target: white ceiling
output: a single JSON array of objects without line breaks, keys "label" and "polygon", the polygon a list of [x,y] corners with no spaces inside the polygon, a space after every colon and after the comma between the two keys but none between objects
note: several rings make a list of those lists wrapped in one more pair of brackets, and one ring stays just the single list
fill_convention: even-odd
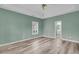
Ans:
[{"label": "white ceiling", "polygon": [[56,16],[68,13],[72,12],[77,11],[79,10],[79,5],[78,4],[74,5],[76,4],[47,4],[47,7],[45,11],[42,10],[42,8],[41,4],[2,4],[1,3],[0,8],[2,8],[14,11],[24,14],[36,17],[44,19],[45,18]]}]

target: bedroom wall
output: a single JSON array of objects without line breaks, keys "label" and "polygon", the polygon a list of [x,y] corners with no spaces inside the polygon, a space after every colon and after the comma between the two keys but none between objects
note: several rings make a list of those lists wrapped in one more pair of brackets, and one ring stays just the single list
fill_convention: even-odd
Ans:
[{"label": "bedroom wall", "polygon": [[62,27],[63,31],[62,29],[63,33],[63,38],[69,39],[72,40],[78,40],[79,42],[79,11],[75,11],[77,12],[74,12],[62,15],[48,18],[45,20],[44,21],[44,30],[43,28],[44,33],[43,34],[44,36],[55,37],[55,26],[54,22],[58,20],[62,20]]},{"label": "bedroom wall", "polygon": [[[48,18],[44,20],[42,20],[38,18],[26,15],[25,15],[11,11],[3,9],[0,8],[0,44],[8,43],[17,41],[25,39],[32,38],[38,36],[42,36],[42,35],[46,36],[55,37],[55,27],[53,26],[55,26],[54,22],[58,20],[62,20],[63,24],[63,28],[62,26],[63,30],[63,38],[67,38],[73,40],[79,40],[79,11],[74,12],[58,16]],[[32,35],[32,28],[31,24],[32,26],[32,21],[38,21],[39,23],[39,34],[35,36]]]},{"label": "bedroom wall", "polygon": [[36,21],[39,22],[39,34],[35,36],[39,36],[42,35],[43,31],[42,33],[43,24],[41,19],[30,16],[25,15],[11,11],[3,9],[0,8],[0,44],[8,43],[17,41],[29,38],[31,38],[36,37],[32,35],[32,21]]}]

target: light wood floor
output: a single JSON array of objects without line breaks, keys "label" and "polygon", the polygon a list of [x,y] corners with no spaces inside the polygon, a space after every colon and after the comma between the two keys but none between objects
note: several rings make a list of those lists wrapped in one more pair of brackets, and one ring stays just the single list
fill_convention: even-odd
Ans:
[{"label": "light wood floor", "polygon": [[34,39],[24,41],[9,45],[1,47],[0,48],[0,53],[3,54],[78,54],[79,52],[79,44],[77,43],[75,43],[64,41],[61,39],[54,39],[42,37]]}]

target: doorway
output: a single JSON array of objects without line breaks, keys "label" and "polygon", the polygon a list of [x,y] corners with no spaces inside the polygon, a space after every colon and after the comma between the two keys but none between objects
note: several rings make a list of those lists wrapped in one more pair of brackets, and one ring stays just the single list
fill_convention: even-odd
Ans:
[{"label": "doorway", "polygon": [[58,38],[62,38],[62,21],[61,20],[59,21],[55,21],[55,37]]}]

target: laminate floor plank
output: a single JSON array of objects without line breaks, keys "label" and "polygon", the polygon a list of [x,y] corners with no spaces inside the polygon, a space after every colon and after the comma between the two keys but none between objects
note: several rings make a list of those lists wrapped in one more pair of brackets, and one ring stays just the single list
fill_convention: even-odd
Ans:
[{"label": "laminate floor plank", "polygon": [[76,43],[65,41],[61,39],[49,38],[44,37],[41,37],[33,39],[20,42],[8,45],[0,47],[0,54],[78,54],[79,52],[79,44],[77,43]]}]

